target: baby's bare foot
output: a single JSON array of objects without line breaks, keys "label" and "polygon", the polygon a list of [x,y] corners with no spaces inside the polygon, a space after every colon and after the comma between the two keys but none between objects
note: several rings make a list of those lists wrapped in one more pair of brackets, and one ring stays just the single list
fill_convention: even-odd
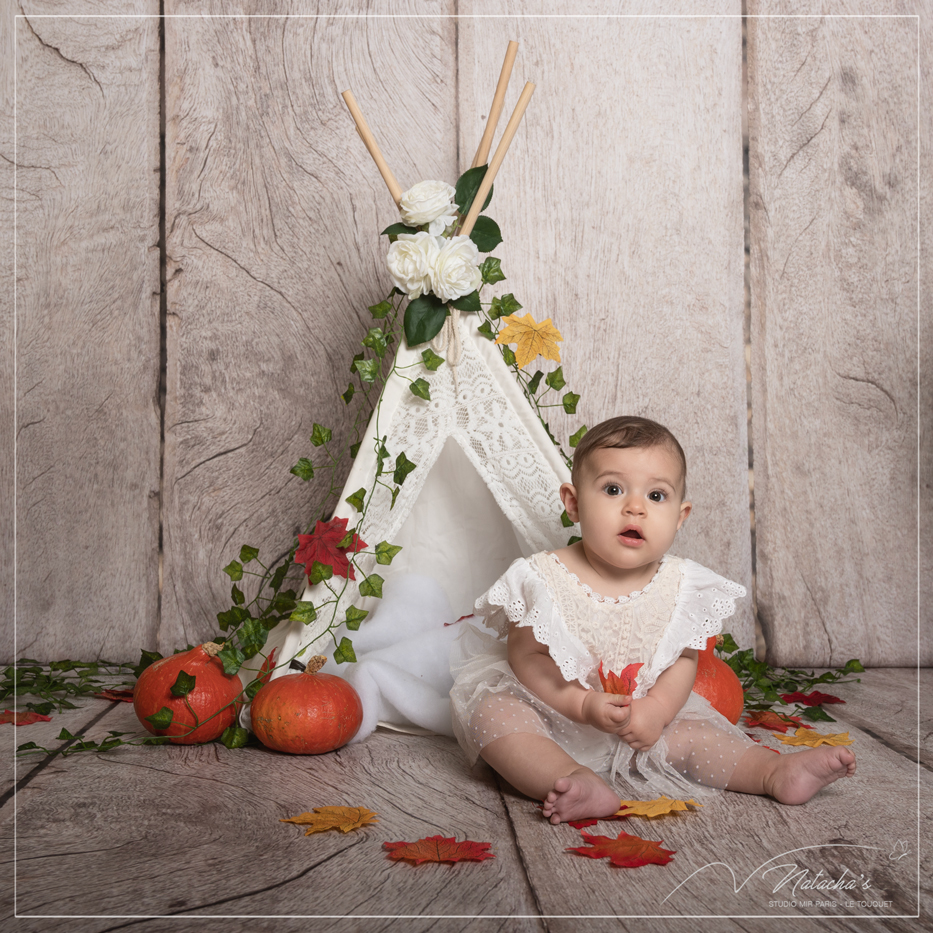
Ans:
[{"label": "baby's bare foot", "polygon": [[773,774],[769,794],[782,803],[791,805],[802,804],[809,800],[823,787],[843,777],[852,776],[856,771],[855,754],[846,747],[822,747],[814,749],[782,755]]},{"label": "baby's bare foot", "polygon": [[543,815],[555,824],[565,821],[576,819],[611,816],[620,809],[620,797],[609,786],[590,769],[581,767],[572,772],[568,776],[557,779],[552,790],[548,792],[543,804]]}]

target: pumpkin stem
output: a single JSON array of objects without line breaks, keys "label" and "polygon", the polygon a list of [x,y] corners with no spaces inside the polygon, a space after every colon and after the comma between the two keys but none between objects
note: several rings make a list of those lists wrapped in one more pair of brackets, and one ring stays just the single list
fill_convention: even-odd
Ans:
[{"label": "pumpkin stem", "polygon": [[215,642],[211,641],[201,645],[201,648],[211,657],[215,657],[219,654],[223,647],[223,646]]},{"label": "pumpkin stem", "polygon": [[312,657],[306,666],[304,672],[308,674],[313,674],[320,670],[327,662],[326,656],[318,655],[313,657]]},{"label": "pumpkin stem", "polygon": [[724,637],[720,634],[715,635],[715,647],[721,647],[724,643]]}]

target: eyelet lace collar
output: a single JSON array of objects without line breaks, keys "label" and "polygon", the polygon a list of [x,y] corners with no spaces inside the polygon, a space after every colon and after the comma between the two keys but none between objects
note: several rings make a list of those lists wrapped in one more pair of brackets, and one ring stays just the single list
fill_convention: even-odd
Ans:
[{"label": "eyelet lace collar", "polygon": [[662,558],[660,565],[655,574],[642,590],[634,591],[628,595],[612,598],[603,596],[595,591],[588,585],[584,583],[552,552],[548,552],[547,556],[553,559],[558,565],[576,584],[582,588],[589,598],[599,603],[614,604],[625,604],[649,592],[661,573],[670,555],[665,554]]}]

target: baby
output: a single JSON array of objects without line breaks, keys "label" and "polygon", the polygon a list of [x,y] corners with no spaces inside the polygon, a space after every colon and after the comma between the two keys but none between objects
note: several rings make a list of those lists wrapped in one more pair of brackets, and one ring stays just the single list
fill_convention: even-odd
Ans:
[{"label": "baby", "polygon": [[[571,483],[562,484],[560,494],[569,517],[580,525],[582,539],[567,547],[517,560],[476,604],[475,610],[498,637],[467,623],[452,654],[454,731],[473,762],[479,755],[521,792],[544,801],[544,814],[553,823],[580,818],[609,816],[618,810],[620,795],[597,772],[620,775],[641,794],[703,797],[727,790],[770,796],[785,804],[804,804],[824,785],[855,773],[855,755],[846,747],[824,747],[779,755],[758,745],[693,691],[698,655],[746,590],[694,562],[666,554],[692,507],[685,499],[686,461],[680,444],[669,430],[648,419],[618,416],[588,431],[575,451]],[[603,692],[598,674],[634,670],[636,680],[630,696]]]}]

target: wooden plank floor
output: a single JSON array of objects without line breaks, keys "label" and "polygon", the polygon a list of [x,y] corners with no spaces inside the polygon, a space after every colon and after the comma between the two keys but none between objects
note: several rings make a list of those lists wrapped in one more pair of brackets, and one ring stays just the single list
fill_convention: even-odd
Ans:
[{"label": "wooden plank floor", "polygon": [[[588,831],[614,836],[622,827],[677,852],[671,864],[625,871],[563,851],[581,842],[579,831],[543,822],[534,803],[498,781],[485,765],[469,772],[455,743],[443,737],[416,737],[380,730],[365,741],[325,756],[291,757],[253,748],[232,751],[220,746],[131,748],[71,757],[18,759],[15,785],[10,753],[4,756],[0,783],[0,854],[16,887],[0,894],[0,930],[98,932],[120,929],[234,931],[573,931],[577,930],[724,931],[787,929],[789,916],[821,931],[865,930],[865,917],[874,917],[873,927],[897,931],[930,928],[932,900],[928,857],[921,871],[918,846],[928,847],[933,776],[932,671],[876,670],[834,690],[848,702],[823,731],[850,731],[858,759],[857,776],[828,787],[803,807],[784,807],[769,799],[730,794],[697,812],[599,825]],[[6,749],[28,739],[52,748],[61,726],[99,740],[110,729],[134,729],[131,706],[93,700],[44,724],[6,730]],[[414,866],[387,861],[381,843],[437,834],[490,842],[497,858],[479,863]],[[325,804],[364,805],[378,812],[380,823],[345,835],[330,832],[309,837],[279,819]],[[818,879],[857,880],[855,891],[807,890]]]}]

